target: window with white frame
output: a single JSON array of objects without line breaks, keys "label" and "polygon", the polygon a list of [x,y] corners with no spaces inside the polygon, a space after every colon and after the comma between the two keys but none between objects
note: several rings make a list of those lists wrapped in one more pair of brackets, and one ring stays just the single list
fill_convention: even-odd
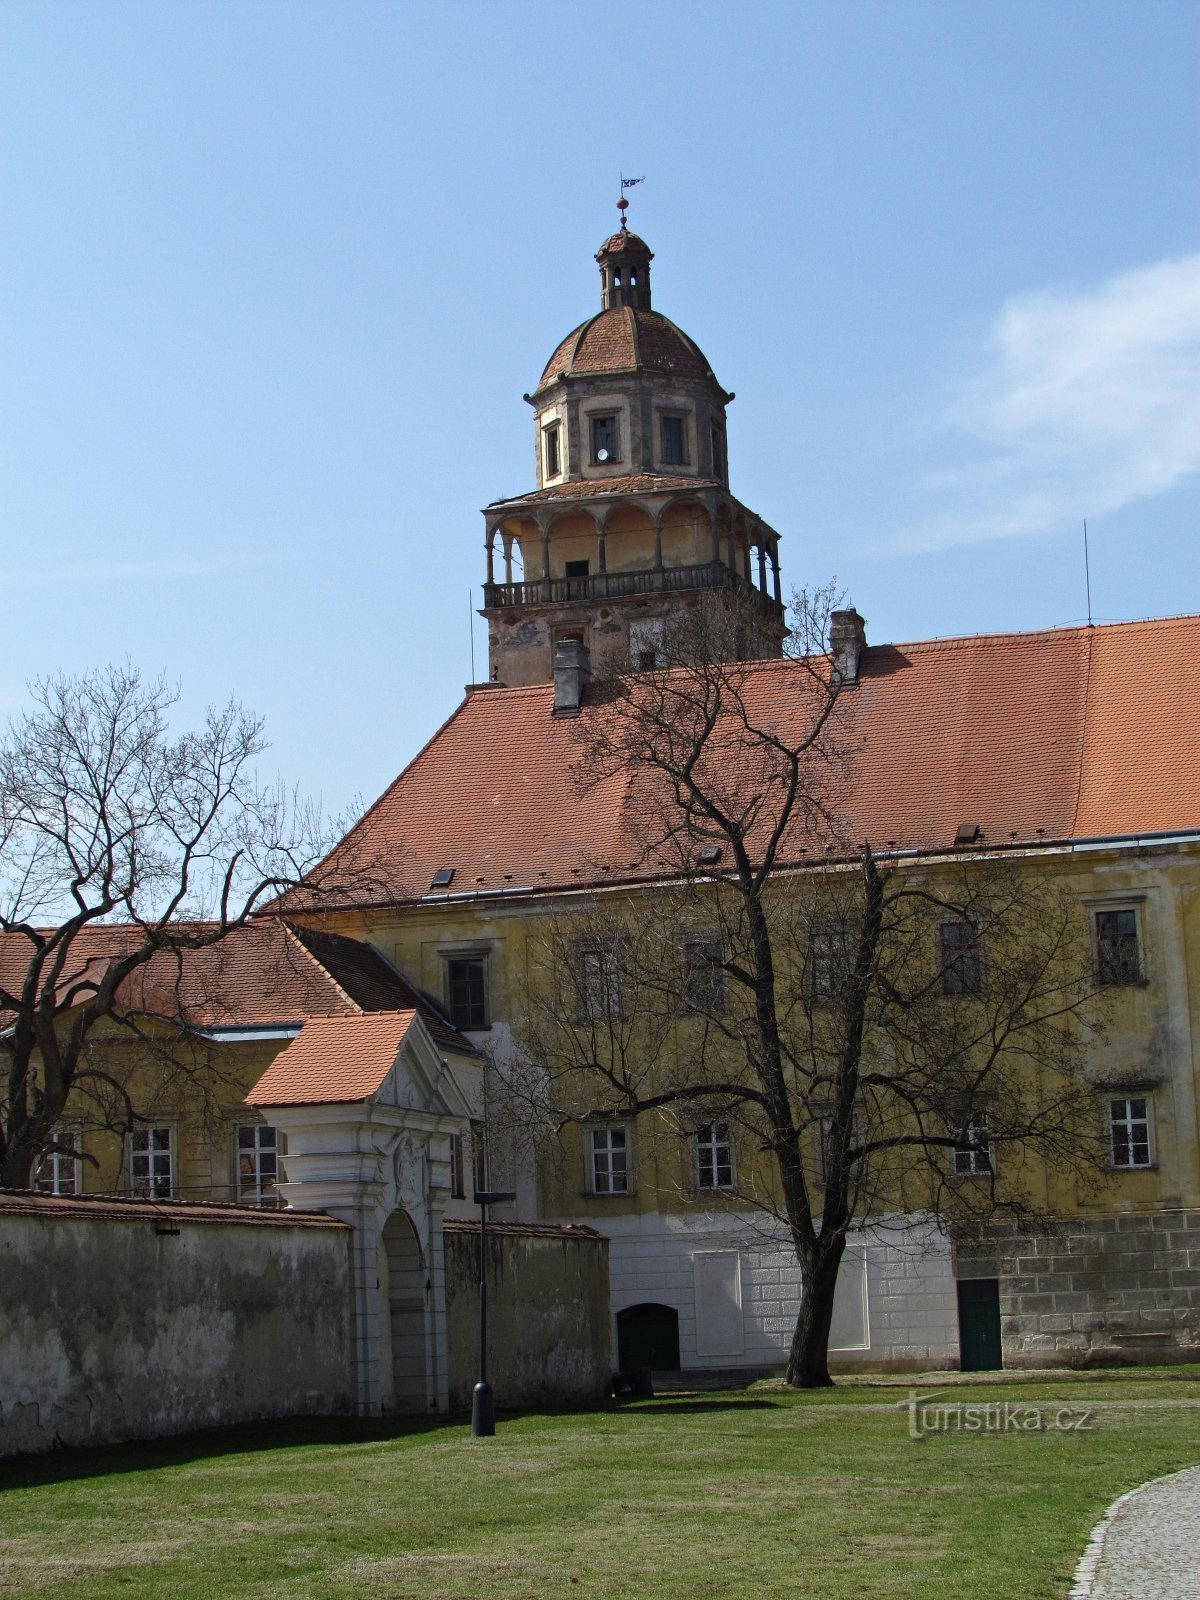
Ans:
[{"label": "window with white frame", "polygon": [[1115,907],[1095,910],[1092,915],[1097,981],[1100,985],[1111,986],[1135,984],[1141,981],[1142,967],[1139,945],[1138,914],[1134,907]]},{"label": "window with white frame", "polygon": [[170,1198],[174,1188],[172,1131],[170,1127],[148,1127],[132,1131],[128,1136],[129,1188],[131,1196],[158,1199]]},{"label": "window with white frame", "polygon": [[968,1117],[958,1132],[958,1142],[951,1151],[951,1170],[956,1177],[982,1176],[992,1174],[994,1170],[991,1142],[990,1122],[986,1112],[976,1111]]},{"label": "window with white frame", "polygon": [[838,998],[845,988],[850,972],[850,937],[845,929],[836,926],[816,929],[810,939],[808,953],[808,981],[810,997],[814,1002],[825,1003]]},{"label": "window with white frame", "polygon": [[592,946],[579,951],[579,980],[582,1017],[587,1020],[600,1021],[612,1020],[621,1017],[621,1000],[620,977],[616,952],[610,947]]},{"label": "window with white frame", "polygon": [[1151,1100],[1145,1095],[1110,1097],[1108,1101],[1108,1126],[1111,1166],[1116,1169],[1128,1170],[1152,1167],[1153,1161]]},{"label": "window with white frame", "polygon": [[977,929],[966,919],[959,918],[939,924],[938,932],[942,993],[948,996],[982,996],[984,984],[982,950]]},{"label": "window with white frame", "polygon": [[682,951],[682,991],[683,1009],[687,1012],[710,1015],[723,1012],[725,1008],[725,977],[722,942],[719,937],[712,936],[685,941]]},{"label": "window with white frame", "polygon": [[700,1127],[693,1135],[694,1167],[696,1188],[702,1190],[727,1189],[733,1187],[733,1152],[730,1128],[726,1122],[717,1122]]},{"label": "window with white frame", "polygon": [[81,1161],[69,1151],[79,1147],[82,1130],[75,1125],[55,1130],[55,1143],[68,1148],[44,1151],[39,1158],[35,1169],[33,1185],[39,1192],[63,1196],[72,1196],[81,1192]]},{"label": "window with white frame", "polygon": [[278,1142],[276,1128],[264,1124],[240,1125],[236,1131],[237,1196],[238,1202],[266,1206],[277,1206],[280,1202],[278,1191]]},{"label": "window with white frame", "polygon": [[625,1194],[629,1192],[629,1129],[620,1123],[588,1128],[589,1186],[592,1193],[599,1195]]}]

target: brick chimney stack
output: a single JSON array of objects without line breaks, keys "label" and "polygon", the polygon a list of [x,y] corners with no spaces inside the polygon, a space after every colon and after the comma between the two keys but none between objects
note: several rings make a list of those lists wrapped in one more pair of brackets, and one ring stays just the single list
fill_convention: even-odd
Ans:
[{"label": "brick chimney stack", "polygon": [[580,708],[583,689],[590,677],[589,652],[582,640],[570,637],[558,641],[554,649],[553,666],[554,697],[553,716],[578,715]]},{"label": "brick chimney stack", "polygon": [[861,658],[866,648],[865,620],[853,607],[832,612],[830,620],[829,643],[834,675],[844,684],[857,682]]}]

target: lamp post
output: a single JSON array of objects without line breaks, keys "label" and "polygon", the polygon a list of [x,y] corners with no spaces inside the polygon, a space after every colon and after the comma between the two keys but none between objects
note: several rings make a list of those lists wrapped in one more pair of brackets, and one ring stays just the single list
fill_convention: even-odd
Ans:
[{"label": "lamp post", "polygon": [[477,1437],[492,1437],[495,1433],[493,1390],[487,1379],[487,1309],[486,1254],[487,1214],[489,1205],[515,1200],[515,1191],[485,1191],[475,1193],[474,1200],[480,1207],[479,1354],[479,1379],[473,1391],[472,1412],[472,1436]]}]

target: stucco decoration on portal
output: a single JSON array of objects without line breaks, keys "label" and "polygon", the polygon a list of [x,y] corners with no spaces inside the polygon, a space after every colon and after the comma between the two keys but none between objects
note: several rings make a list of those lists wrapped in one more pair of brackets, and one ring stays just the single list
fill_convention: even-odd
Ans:
[{"label": "stucco decoration on portal", "polygon": [[[351,1252],[354,1384],[357,1408],[364,1415],[386,1410],[445,1410],[449,1399],[442,1221],[451,1193],[451,1140],[466,1128],[472,1110],[465,1092],[415,1012],[309,1021],[247,1098],[284,1136],[282,1195],[289,1205],[321,1210],[349,1224],[354,1231]],[[346,1081],[345,1099],[337,1099],[339,1077]]]}]

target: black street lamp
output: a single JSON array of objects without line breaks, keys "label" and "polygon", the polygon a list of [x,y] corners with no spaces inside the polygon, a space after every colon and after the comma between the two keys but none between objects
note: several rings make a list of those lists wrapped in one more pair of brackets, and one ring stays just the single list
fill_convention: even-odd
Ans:
[{"label": "black street lamp", "polygon": [[473,1391],[472,1414],[472,1436],[477,1437],[492,1437],[495,1433],[493,1390],[487,1379],[487,1315],[486,1248],[487,1212],[489,1205],[513,1201],[516,1197],[515,1192],[505,1191],[476,1192],[473,1200],[480,1206],[479,1353],[479,1379]]}]

